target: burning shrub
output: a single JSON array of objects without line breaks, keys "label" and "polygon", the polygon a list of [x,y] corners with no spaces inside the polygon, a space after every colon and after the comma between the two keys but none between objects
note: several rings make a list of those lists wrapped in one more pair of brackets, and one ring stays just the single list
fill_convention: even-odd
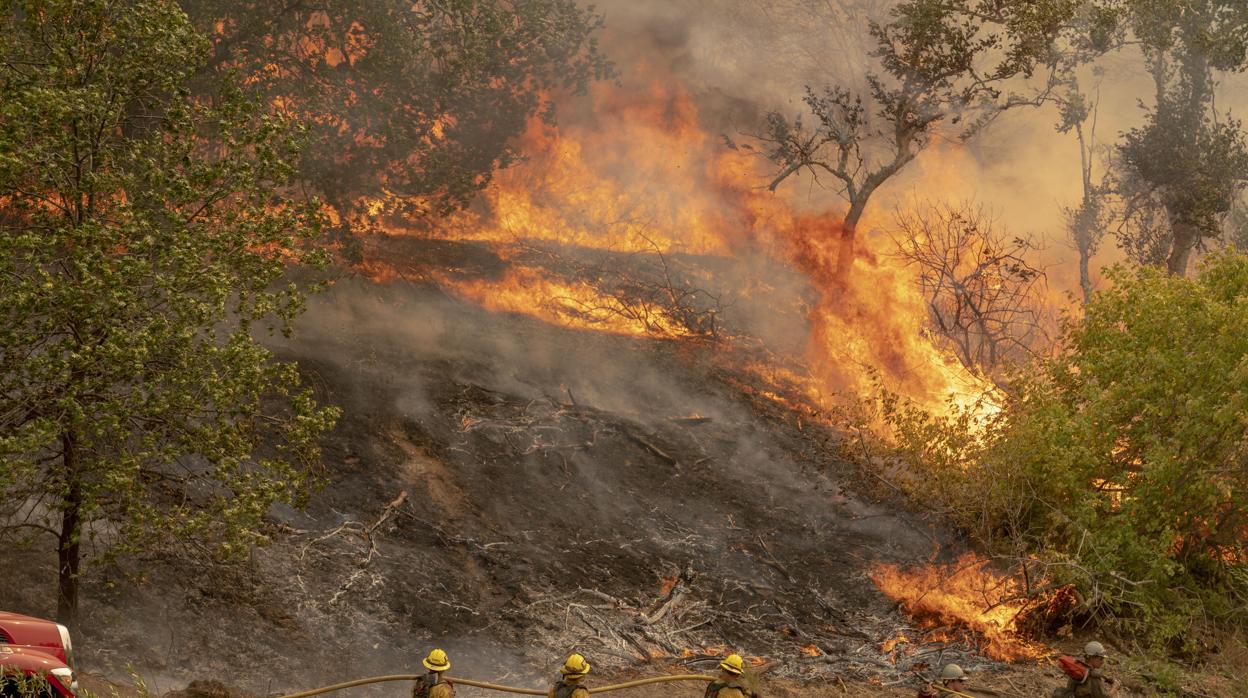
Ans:
[{"label": "burning shrub", "polygon": [[901,607],[928,635],[927,640],[940,639],[947,640],[967,631],[983,639],[980,649],[990,656],[1005,661],[1041,658],[1045,649],[1020,638],[1019,628],[1028,611],[1036,607],[1040,589],[1032,589],[1025,574],[1015,577],[994,571],[988,560],[968,552],[953,565],[928,565],[906,570],[894,565],[881,565],[873,572],[872,579],[885,594],[900,603]]},{"label": "burning shrub", "polygon": [[456,4],[378,0],[307,4],[244,0],[185,0],[180,4],[212,40],[209,73],[236,74],[275,111],[298,117],[307,128],[308,143],[298,171],[345,223],[361,217],[371,198],[385,194],[387,211],[413,220],[436,217],[461,208],[490,181],[496,169],[514,163],[519,156],[513,140],[533,117],[553,114],[552,94],[565,90],[579,93],[593,80],[613,74],[595,44],[602,17],[567,0],[502,3],[473,0]]},{"label": "burning shrub", "polygon": [[1138,635],[1160,643],[1186,638],[1193,623],[1202,618],[1241,620],[1248,587],[1248,319],[1248,256],[1224,254],[1212,257],[1195,279],[1175,278],[1155,269],[1110,271],[1113,288],[1094,295],[1083,320],[1067,328],[1068,352],[1033,369],[999,413],[987,420],[930,415],[894,400],[883,411],[912,484],[924,478],[932,485],[924,490],[907,488],[946,510],[980,541],[992,547],[1035,551],[1055,581],[1072,584],[1079,594],[1081,611],[1121,623]]}]

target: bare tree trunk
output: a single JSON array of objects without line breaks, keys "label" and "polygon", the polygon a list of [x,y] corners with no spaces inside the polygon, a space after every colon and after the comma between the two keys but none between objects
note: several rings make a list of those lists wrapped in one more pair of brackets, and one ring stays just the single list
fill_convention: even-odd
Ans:
[{"label": "bare tree trunk", "polygon": [[1090,256],[1089,250],[1083,245],[1079,245],[1079,265],[1080,285],[1082,290],[1083,302],[1085,306],[1090,302],[1092,291],[1089,268]]},{"label": "bare tree trunk", "polygon": [[861,197],[852,203],[843,221],[839,240],[837,262],[834,279],[836,285],[842,289],[847,288],[850,274],[855,256],[855,240],[857,226],[865,210],[865,197]]},{"label": "bare tree trunk", "polygon": [[58,590],[57,617],[59,621],[72,628],[76,628],[78,617],[78,581],[80,566],[80,556],[82,489],[78,448],[72,430],[62,434],[63,462],[67,487],[63,505],[62,518],[58,549]]},{"label": "bare tree trunk", "polygon": [[1176,276],[1186,276],[1190,256],[1199,237],[1199,232],[1194,225],[1187,223],[1179,223],[1172,220],[1171,224],[1172,234],[1172,240],[1170,252],[1167,258],[1167,269],[1170,274]]}]

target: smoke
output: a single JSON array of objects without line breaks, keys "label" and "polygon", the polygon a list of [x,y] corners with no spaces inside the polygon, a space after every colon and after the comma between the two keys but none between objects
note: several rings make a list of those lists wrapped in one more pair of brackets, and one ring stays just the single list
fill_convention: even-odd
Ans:
[{"label": "smoke", "polygon": [[331,292],[314,298],[285,351],[311,356],[349,358],[347,366],[391,383],[398,398],[396,409],[407,418],[428,417],[436,407],[428,392],[428,383],[416,367],[438,365],[439,380],[449,379],[528,400],[550,400],[560,403],[573,402],[647,422],[697,414],[731,423],[744,422],[744,412],[728,411],[722,395],[708,390],[706,381],[671,369],[686,360],[674,346],[671,351],[644,351],[640,343],[633,349],[616,336],[590,332],[558,332],[518,316],[488,312],[475,304],[442,295],[394,286],[382,287],[363,281],[338,282]]},{"label": "smoke", "polygon": [[[608,19],[608,51],[617,58],[626,78],[635,66],[659,63],[691,91],[708,127],[728,133],[757,130],[759,116],[773,109],[791,117],[803,112],[800,98],[806,86],[842,85],[862,91],[868,71],[878,71],[868,27],[870,20],[885,20],[890,3],[855,0],[779,0],[756,3],[643,0],[638,2],[622,0],[596,4]],[[1041,244],[1035,264],[1046,269],[1053,303],[1065,306],[1078,291],[1077,255],[1068,240],[1063,209],[1077,206],[1082,196],[1079,147],[1073,135],[1057,133],[1057,110],[1052,105],[1010,111],[966,146],[950,134],[938,141],[897,177],[883,187],[869,207],[863,228],[873,249],[887,252],[893,210],[912,206],[916,200],[973,201],[990,209],[1001,226],[1015,234],[1032,236]],[[1094,177],[1104,172],[1104,157],[1124,132],[1143,123],[1143,105],[1152,104],[1153,82],[1138,51],[1128,49],[1102,58],[1079,72],[1080,87],[1098,102],[1096,136],[1099,152]],[[1248,113],[1248,74],[1219,75],[1217,109],[1240,115]],[[807,178],[788,185],[793,201],[816,211],[838,206],[837,198]],[[1092,264],[1094,271],[1124,259],[1109,235]]]}]

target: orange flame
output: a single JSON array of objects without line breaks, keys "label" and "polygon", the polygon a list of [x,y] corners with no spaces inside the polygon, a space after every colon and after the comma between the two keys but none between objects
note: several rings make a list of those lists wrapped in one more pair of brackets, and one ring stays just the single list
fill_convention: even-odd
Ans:
[{"label": "orange flame", "polygon": [[[873,571],[872,578],[879,589],[893,600],[900,602],[902,608],[920,627],[929,631],[923,641],[951,641],[957,639],[959,633],[968,631],[981,638],[980,650],[989,656],[1002,661],[1018,661],[1042,658],[1045,653],[1043,648],[1018,637],[1017,628],[1018,617],[1029,607],[1024,583],[1015,578],[1000,574],[990,568],[988,561],[968,552],[954,565],[928,565],[906,570],[891,564],[881,564]],[[884,652],[890,652],[902,641],[909,642],[903,635],[885,643]]]},{"label": "orange flame", "polygon": [[[640,87],[599,86],[592,93],[594,119],[565,119],[558,127],[534,118],[522,139],[529,160],[499,173],[471,209],[455,215],[432,231],[404,229],[385,215],[396,207],[383,204],[365,206],[387,232],[508,245],[525,240],[604,253],[693,254],[705,259],[753,259],[760,255],[782,263],[813,286],[814,293],[786,301],[803,310],[810,327],[804,356],[792,357],[806,368],[792,381],[820,406],[835,393],[862,394],[871,389],[869,367],[879,368],[888,384],[929,409],[942,411],[951,394],[965,407],[986,391],[986,384],[922,334],[927,311],[910,268],[871,249],[880,243],[865,239],[850,289],[840,289],[832,280],[840,217],[838,212],[804,213],[787,197],[764,189],[769,167],[756,151],[705,130],[691,95],[671,79],[658,79]],[[634,312],[602,289],[508,260],[509,270],[493,281],[442,277],[443,285],[491,310],[521,313],[566,326],[637,336],[689,337],[688,329],[661,315]],[[736,291],[746,287],[768,287],[776,280],[724,278],[717,282]],[[859,229],[871,230],[869,216]]]}]

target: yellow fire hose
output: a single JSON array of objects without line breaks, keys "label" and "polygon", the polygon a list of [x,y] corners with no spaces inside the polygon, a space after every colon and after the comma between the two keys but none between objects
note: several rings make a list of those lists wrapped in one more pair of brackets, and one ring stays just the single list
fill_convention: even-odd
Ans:
[{"label": "yellow fire hose", "polygon": [[[410,681],[423,678],[424,674],[400,674],[366,678],[332,685],[284,696],[280,698],[305,698],[357,686],[390,681]],[[698,674],[684,674],[653,677],[635,680],[623,683],[589,688],[589,693],[595,693],[619,690],[650,684],[677,681],[714,681],[715,677]],[[492,690],[526,695],[545,696],[548,692],[544,690],[508,686],[460,678],[446,677],[447,681],[457,684]]]}]

